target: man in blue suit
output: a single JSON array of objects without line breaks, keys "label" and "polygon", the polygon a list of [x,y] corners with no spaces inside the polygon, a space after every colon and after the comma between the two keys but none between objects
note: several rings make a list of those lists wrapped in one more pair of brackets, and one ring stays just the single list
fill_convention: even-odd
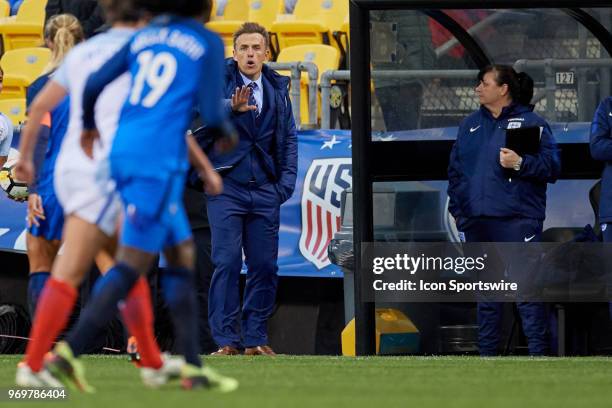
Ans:
[{"label": "man in blue suit", "polygon": [[[239,354],[243,347],[245,355],[274,355],[267,338],[267,321],[273,309],[276,295],[280,205],[292,195],[295,185],[297,169],[297,136],[288,90],[289,78],[280,75],[264,65],[268,50],[269,38],[265,28],[255,23],[246,22],[233,34],[234,57],[226,60],[225,90],[226,104],[231,120],[239,135],[239,141],[235,149],[227,153],[210,150],[209,157],[217,171],[223,176],[224,192],[220,195],[208,198],[208,212],[212,235],[212,255],[215,266],[209,297],[209,321],[212,335],[220,350],[212,354],[225,355]],[[240,309],[239,282],[243,250],[248,268],[242,310]]]}]

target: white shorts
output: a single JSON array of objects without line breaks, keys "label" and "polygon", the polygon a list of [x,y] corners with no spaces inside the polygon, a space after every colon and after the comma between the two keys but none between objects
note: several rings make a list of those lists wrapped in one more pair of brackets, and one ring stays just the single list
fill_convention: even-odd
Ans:
[{"label": "white shorts", "polygon": [[122,206],[119,196],[114,187],[114,183],[111,179],[108,160],[93,160],[88,157],[79,149],[75,149],[68,152],[60,152],[56,163],[54,177],[54,186],[57,198],[63,209],[65,216],[74,215],[96,226],[108,236],[112,236],[117,231],[117,220],[122,210]]}]

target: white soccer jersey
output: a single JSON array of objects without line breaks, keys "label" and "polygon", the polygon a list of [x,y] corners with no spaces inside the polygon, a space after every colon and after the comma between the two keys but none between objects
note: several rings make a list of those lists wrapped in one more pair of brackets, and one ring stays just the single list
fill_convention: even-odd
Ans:
[{"label": "white soccer jersey", "polygon": [[121,204],[110,177],[108,157],[121,111],[129,89],[131,79],[129,74],[123,75],[107,86],[96,103],[96,120],[100,134],[100,142],[94,145],[94,161],[87,157],[81,147],[82,119],[82,96],[88,77],[102,67],[131,37],[135,29],[112,29],[75,47],[66,57],[63,63],[51,79],[66,89],[70,97],[70,118],[67,132],[63,141],[56,164],[54,179],[54,186],[57,197],[66,215],[75,215],[88,222],[96,225],[109,236],[113,234],[116,228],[116,221],[121,209]]}]

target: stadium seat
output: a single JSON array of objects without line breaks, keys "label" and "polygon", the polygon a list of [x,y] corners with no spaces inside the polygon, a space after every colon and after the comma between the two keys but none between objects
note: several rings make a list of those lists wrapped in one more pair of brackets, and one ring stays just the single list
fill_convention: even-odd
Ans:
[{"label": "stadium seat", "polygon": [[9,17],[10,15],[10,4],[5,0],[0,0],[0,18]]},{"label": "stadium seat", "polygon": [[[283,0],[248,0],[248,9],[245,2],[233,0],[230,0],[223,16],[207,23],[207,27],[221,36],[226,46],[233,46],[233,33],[246,21],[256,22],[269,30],[284,4]],[[240,16],[235,9],[239,4],[241,11],[247,10],[244,18],[236,19],[230,19],[229,16]],[[228,9],[230,2],[232,7]]]},{"label": "stadium seat", "polygon": [[4,54],[0,60],[0,64],[4,70],[4,79],[2,92],[0,92],[0,99],[26,98],[26,88],[36,79],[41,75],[50,58],[50,50],[46,48],[38,47],[36,48],[24,48],[8,51]]},{"label": "stadium seat", "polygon": [[0,35],[2,38],[2,47],[3,52],[20,48],[37,47],[43,45],[43,29],[45,17],[45,9],[46,1],[42,0],[24,0],[15,17],[6,17],[0,20]]},{"label": "stadium seat", "polygon": [[249,0],[249,13],[248,20],[255,22],[265,27],[270,32],[272,25],[277,18],[278,15],[284,12],[284,0]]},{"label": "stadium seat", "polygon": [[249,9],[248,0],[227,0],[225,7],[221,16],[216,16],[217,7],[215,1],[215,6],[213,8],[214,14],[211,14],[211,21],[232,21],[230,20],[239,21],[246,21],[248,18]]},{"label": "stadium seat", "polygon": [[226,45],[225,48],[225,58],[233,57],[233,46],[231,45]]},{"label": "stadium seat", "polygon": [[25,98],[20,98],[16,99],[0,99],[0,111],[8,117],[11,121],[14,126],[17,126],[21,123],[25,121],[26,115],[26,102]]},{"label": "stadium seat", "polygon": [[331,40],[332,32],[340,30],[348,13],[348,0],[298,0],[294,13],[293,18],[283,18],[283,20],[277,20],[272,26],[270,31],[274,33],[276,40],[274,45],[279,52],[285,48],[296,45],[311,44],[329,44],[334,45]]},{"label": "stadium seat", "polygon": [[[320,45],[302,45],[294,46],[282,49],[278,57],[277,62],[312,62],[318,66],[318,74],[317,83],[322,73],[328,70],[334,70],[338,69],[340,57],[338,50],[332,46],[319,44]],[[309,108],[308,103],[309,98],[308,81],[308,74],[303,72],[301,78],[300,103],[300,114],[302,123],[308,123]],[[288,71],[279,71],[281,74],[289,76],[292,74]],[[317,117],[320,117],[320,101],[318,107]]]},{"label": "stadium seat", "polygon": [[217,33],[222,38],[223,42],[226,47],[233,46],[233,34],[243,23],[243,21],[233,20],[214,20],[216,21],[211,21],[206,24],[207,28]]}]

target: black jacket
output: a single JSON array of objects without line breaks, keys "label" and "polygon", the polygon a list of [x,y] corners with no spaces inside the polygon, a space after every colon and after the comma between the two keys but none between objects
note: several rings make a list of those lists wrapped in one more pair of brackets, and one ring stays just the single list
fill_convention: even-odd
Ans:
[{"label": "black jacket", "polygon": [[81,23],[84,33],[87,38],[91,37],[99,27],[103,26],[105,22],[105,17],[102,8],[96,0],[48,0],[45,11],[46,11],[46,21],[51,17],[58,14],[68,13],[74,15]]}]

